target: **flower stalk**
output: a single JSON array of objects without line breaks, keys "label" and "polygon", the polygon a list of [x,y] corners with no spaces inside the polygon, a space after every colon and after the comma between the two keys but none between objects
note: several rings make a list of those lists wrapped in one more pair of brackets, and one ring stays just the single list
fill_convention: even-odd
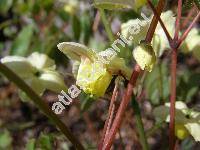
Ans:
[{"label": "flower stalk", "polygon": [[[132,75],[127,87],[127,88],[124,95],[123,96],[122,100],[116,115],[109,133],[108,139],[105,142],[105,149],[108,150],[110,149],[115,138],[115,136],[120,126],[123,119],[124,114],[130,100],[133,92],[133,89],[135,85],[137,79],[141,73],[142,71],[139,65],[136,64],[136,65],[132,73]],[[158,24],[158,20],[156,16],[154,15],[153,19],[150,26],[146,37],[145,40],[146,43],[151,43],[151,41],[157,25]],[[160,16],[162,11],[164,7],[165,0],[160,0],[156,9],[157,9],[159,16]]]},{"label": "flower stalk", "polygon": [[54,114],[48,106],[33,90],[19,77],[12,71],[10,69],[0,62],[0,72],[7,77],[10,81],[14,82],[17,86],[27,94],[30,98],[42,111],[48,118],[54,122],[61,131],[74,146],[79,150],[83,150],[84,148],[80,142],[78,140],[71,132],[65,124],[58,118],[56,114]]},{"label": "flower stalk", "polygon": [[177,50],[175,49],[172,50],[171,61],[172,59],[171,68],[171,88],[170,105],[170,116],[169,133],[169,140],[170,150],[173,150],[175,145],[175,109],[176,93],[176,79],[177,63]]},{"label": "flower stalk", "polygon": [[[178,14],[176,19],[176,23],[174,39],[172,41],[171,38],[163,23],[162,24],[162,20],[158,18],[157,12],[154,8],[151,2],[148,0],[148,2],[150,6],[154,12],[155,16],[157,16],[158,19],[163,29],[164,30],[170,44],[170,46],[172,50],[171,58],[172,62],[171,67],[171,87],[170,106],[170,115],[169,134],[169,138],[170,150],[174,150],[175,146],[175,111],[176,93],[176,80],[177,62],[177,53],[178,49],[189,33],[196,22],[199,18],[200,17],[200,13],[196,16],[190,25],[183,34],[179,40],[179,38],[180,24],[182,8],[182,0],[179,0],[178,3]],[[189,16],[191,16],[190,14]],[[188,17],[187,19],[189,19]]]},{"label": "flower stalk", "polygon": [[105,150],[109,150],[110,149],[115,138],[115,136],[122,122],[125,111],[131,98],[136,81],[142,71],[140,67],[138,66],[140,65],[136,65],[131,77],[131,78],[128,84],[127,90],[126,90],[120,105],[114,120],[111,128],[109,134],[108,138],[105,142]]}]

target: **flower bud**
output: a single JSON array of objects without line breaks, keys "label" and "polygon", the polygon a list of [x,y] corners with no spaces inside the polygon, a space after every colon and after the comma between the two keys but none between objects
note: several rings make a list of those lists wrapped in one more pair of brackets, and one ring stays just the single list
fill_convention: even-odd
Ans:
[{"label": "flower bud", "polygon": [[133,50],[133,56],[135,59],[137,63],[141,68],[142,70],[146,70],[150,72],[151,72],[156,61],[156,58],[155,53],[151,45],[143,43],[142,43]]}]

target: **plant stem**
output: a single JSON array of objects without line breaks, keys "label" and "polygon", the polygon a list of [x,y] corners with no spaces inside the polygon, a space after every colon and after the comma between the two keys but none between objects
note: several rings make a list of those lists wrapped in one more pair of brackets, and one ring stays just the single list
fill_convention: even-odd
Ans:
[{"label": "plant stem", "polygon": [[185,39],[195,24],[198,20],[200,16],[200,12],[198,12],[197,16],[196,16],[190,25],[183,34],[179,40],[177,44],[177,46],[178,48]]},{"label": "plant stem", "polygon": [[126,108],[131,98],[133,92],[133,88],[139,75],[141,72],[141,68],[137,65],[136,65],[131,78],[128,84],[127,90],[126,91],[124,95],[118,110],[115,118],[112,125],[108,138],[105,142],[105,146],[104,144],[105,150],[109,150],[110,149],[115,138],[115,136],[121,124]]},{"label": "plant stem", "polygon": [[150,0],[148,0],[148,3],[152,10],[153,10],[154,14],[157,18],[165,33],[169,41],[172,41],[172,39],[170,35],[163,22],[157,12],[157,11],[153,5]]},{"label": "plant stem", "polygon": [[119,91],[118,87],[118,83],[116,82],[115,81],[115,85],[113,93],[110,104],[109,109],[108,116],[104,126],[103,135],[101,141],[99,145],[99,148],[97,149],[101,149],[103,148],[103,144],[109,132],[109,128],[110,129],[113,118],[115,107],[115,102],[119,92],[118,89]]},{"label": "plant stem", "polygon": [[170,101],[170,116],[169,133],[169,138],[170,150],[174,150],[175,142],[175,109],[176,93],[176,79],[177,63],[177,49],[173,49],[172,52],[171,61],[172,59],[171,70],[171,87],[170,94],[171,92]]},{"label": "plant stem", "polygon": [[196,10],[196,8],[194,5],[192,9],[191,8],[188,14],[187,15],[187,16],[184,20],[181,26],[181,29],[183,29],[189,24],[191,17],[195,14]]},{"label": "plant stem", "polygon": [[[133,92],[133,88],[135,85],[137,79],[142,71],[139,65],[137,63],[132,73],[131,78],[128,84],[128,86],[123,97],[120,105],[115,118],[112,125],[108,138],[105,142],[105,150],[109,150],[110,149],[113,142],[116,134],[120,126],[123,119],[123,114],[124,116],[125,111],[130,100]],[[151,41],[157,25],[158,24],[158,20],[157,17],[154,16],[149,29],[147,35],[144,42],[151,43]],[[164,7],[165,0],[160,0],[156,9],[157,9],[159,15],[160,15]]]},{"label": "plant stem", "polygon": [[175,31],[174,40],[177,41],[179,37],[180,25],[181,16],[182,10],[182,0],[178,0],[178,9],[176,21],[175,26]]},{"label": "plant stem", "polygon": [[[154,15],[151,23],[146,36],[145,41],[147,43],[151,43],[151,41],[153,37],[154,33],[158,23],[158,18]],[[159,2],[156,8],[157,12],[157,15],[160,16],[163,9],[164,8],[165,0],[159,0]]]},{"label": "plant stem", "polygon": [[92,25],[93,32],[96,32],[98,28],[100,20],[100,14],[98,10],[97,12],[94,20],[93,27]]},{"label": "plant stem", "polygon": [[105,28],[107,34],[110,41],[113,42],[114,41],[114,37],[112,31],[112,30],[108,21],[107,20],[105,12],[103,9],[99,9],[100,15]]},{"label": "plant stem", "polygon": [[178,14],[176,19],[175,28],[175,33],[173,41],[169,41],[172,49],[171,60],[172,61],[171,68],[171,87],[170,104],[170,115],[169,132],[169,142],[170,150],[174,150],[175,146],[175,112],[176,93],[176,81],[177,63],[177,50],[178,48],[176,44],[179,37],[180,25],[181,16],[182,10],[182,0],[178,0]]},{"label": "plant stem", "polygon": [[136,123],[139,134],[141,145],[142,143],[143,150],[148,150],[149,148],[146,135],[145,136],[144,128],[141,115],[140,109],[138,103],[133,96],[132,101],[132,106],[134,111]]},{"label": "plant stem", "polygon": [[12,71],[10,69],[0,62],[0,72],[6,76],[9,80],[13,82],[22,90],[27,94],[30,98],[40,109],[41,110],[45,113],[48,118],[54,122],[61,131],[69,140],[77,149],[81,150],[85,149],[84,148],[80,142],[78,140],[70,131],[64,123],[58,118],[56,114],[54,114],[48,106],[33,90],[19,77]]}]

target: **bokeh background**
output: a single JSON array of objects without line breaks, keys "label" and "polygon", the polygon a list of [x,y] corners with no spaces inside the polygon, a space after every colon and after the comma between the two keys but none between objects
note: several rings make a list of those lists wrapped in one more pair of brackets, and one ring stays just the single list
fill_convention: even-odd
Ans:
[{"label": "bokeh background", "polygon": [[[91,0],[0,0],[0,58],[9,55],[14,55],[27,56],[33,52],[38,52],[46,54],[55,60],[58,69],[65,77],[66,86],[70,86],[76,82],[72,73],[72,64],[69,59],[60,52],[56,46],[59,42],[68,41],[80,42],[97,51],[101,51],[107,48],[109,44],[104,28],[97,13],[97,9],[93,6]],[[14,84],[9,82],[5,77],[0,76],[0,150],[21,150],[25,149],[30,150],[34,149],[51,150],[62,150],[73,149],[73,147],[66,139],[56,128],[54,124],[46,118],[44,114],[29,100],[20,96],[18,89]],[[170,78],[169,73],[170,62],[169,51],[166,51],[160,59],[152,72],[143,76],[140,83],[138,83],[138,89],[142,93],[136,97],[139,99],[145,128],[151,148],[156,150],[168,146],[168,134],[166,125],[155,125],[155,121],[152,112],[153,108],[169,100],[169,84]],[[88,149],[96,149],[101,136],[109,105],[109,101],[114,84],[111,84],[105,96],[96,100],[83,93],[70,105],[60,117],[63,121]],[[189,106],[199,111],[200,109],[200,68],[199,61],[191,54],[184,54],[180,53],[178,57],[177,88],[177,100],[185,101]],[[141,149],[135,126],[134,114],[131,106],[129,106],[126,112],[124,120],[119,133],[117,134],[113,149]],[[117,11],[111,12],[107,12],[114,33],[120,32],[120,24],[130,19],[140,17],[135,11]],[[193,138],[187,138],[181,144],[181,149],[186,150],[191,150],[200,149],[200,144],[194,142]],[[134,62],[132,56],[132,46],[128,50],[122,51],[119,55],[125,59],[128,65],[133,66]],[[42,98],[52,107],[53,102],[57,101],[57,94],[46,90]],[[175,10],[176,1],[168,0],[165,8]],[[183,15],[187,14],[187,10],[185,10]]]}]

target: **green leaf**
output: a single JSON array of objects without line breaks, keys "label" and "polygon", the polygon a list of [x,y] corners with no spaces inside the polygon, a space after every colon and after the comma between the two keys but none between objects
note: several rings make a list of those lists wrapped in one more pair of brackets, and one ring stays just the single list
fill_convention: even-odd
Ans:
[{"label": "green leaf", "polygon": [[82,32],[83,30],[82,35],[83,41],[85,45],[88,45],[89,40],[92,34],[92,26],[91,22],[92,22],[90,18],[89,14],[86,14],[85,12],[81,18],[81,22]]},{"label": "green leaf", "polygon": [[129,9],[133,8],[134,2],[133,0],[94,0],[94,3],[95,7],[105,9],[112,10],[125,9]]},{"label": "green leaf", "polygon": [[35,139],[30,139],[26,145],[26,148],[24,149],[29,150],[35,150],[35,143],[36,143]]},{"label": "green leaf", "polygon": [[15,39],[11,48],[11,52],[10,50],[11,55],[18,55],[22,56],[26,55],[29,50],[29,47],[33,33],[33,26],[31,25],[27,25],[29,26],[24,27],[19,33],[16,39]]},{"label": "green leaf", "polygon": [[194,2],[198,8],[199,10],[200,8],[200,0],[194,0]]},{"label": "green leaf", "polygon": [[4,149],[8,148],[11,144],[12,140],[12,138],[10,134],[6,129],[5,131],[1,132],[0,133],[0,149]]},{"label": "green leaf", "polygon": [[72,18],[72,25],[73,29],[74,37],[76,41],[80,41],[79,40],[81,33],[81,25],[80,21],[78,17],[74,15]]},{"label": "green leaf", "polygon": [[7,12],[10,8],[12,6],[13,0],[0,0],[0,13],[4,14],[8,13]]},{"label": "green leaf", "polygon": [[144,85],[145,83],[145,88],[147,91],[147,96],[153,104],[158,104],[162,101],[164,101],[168,100],[168,97],[170,93],[169,90],[169,79],[168,74],[169,74],[167,69],[167,65],[164,61],[164,63],[160,64],[162,63],[157,64],[151,73],[148,73],[145,79]]},{"label": "green leaf", "polygon": [[44,135],[43,132],[40,136],[39,142],[42,149],[45,150],[52,150],[52,146],[53,138],[52,139],[51,135]]}]

